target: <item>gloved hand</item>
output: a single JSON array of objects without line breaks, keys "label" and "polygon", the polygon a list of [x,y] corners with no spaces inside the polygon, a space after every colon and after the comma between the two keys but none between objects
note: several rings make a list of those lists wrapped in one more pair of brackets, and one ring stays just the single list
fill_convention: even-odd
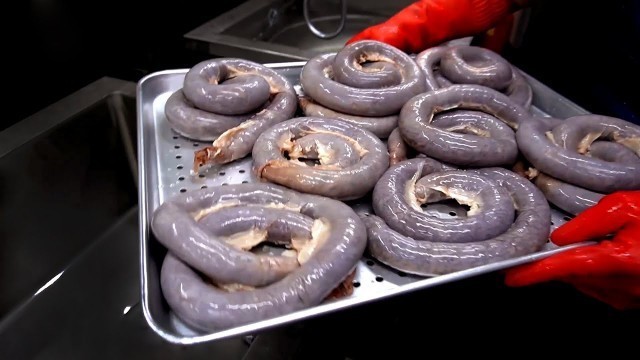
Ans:
[{"label": "gloved hand", "polygon": [[[610,194],[604,197],[594,206],[584,211],[551,233],[551,241],[559,246],[589,240],[599,240],[597,244],[571,249],[536,262],[509,269],[506,273],[505,283],[509,286],[523,286],[555,280],[566,282],[585,294],[606,303],[619,310],[640,308],[640,191],[627,191]],[[600,240],[606,235],[612,235],[611,239]]]},{"label": "gloved hand", "polygon": [[408,53],[418,53],[428,48],[450,40],[479,34],[492,28],[513,11],[527,4],[528,0],[419,0],[405,8],[383,23],[367,28],[347,41],[347,44],[362,40],[377,40],[396,47]]}]

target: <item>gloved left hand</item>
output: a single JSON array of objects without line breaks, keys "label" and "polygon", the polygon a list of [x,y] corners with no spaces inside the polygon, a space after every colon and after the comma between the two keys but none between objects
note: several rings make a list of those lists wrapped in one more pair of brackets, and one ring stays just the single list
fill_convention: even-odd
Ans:
[{"label": "gloved left hand", "polygon": [[513,11],[518,9],[528,2],[523,0],[419,0],[403,9],[383,23],[368,28],[348,40],[347,44],[362,40],[377,40],[388,44],[408,53],[418,53],[428,48],[453,39],[475,35],[486,31],[492,28]]}]

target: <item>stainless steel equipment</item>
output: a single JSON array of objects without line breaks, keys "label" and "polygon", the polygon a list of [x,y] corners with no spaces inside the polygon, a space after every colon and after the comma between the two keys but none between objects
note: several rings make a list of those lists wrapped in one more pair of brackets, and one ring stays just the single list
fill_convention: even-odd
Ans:
[{"label": "stainless steel equipment", "polygon": [[[392,2],[377,0],[349,0],[343,14],[340,4],[326,6],[323,0],[315,0],[313,9],[319,8],[321,4],[327,8],[320,17],[311,17],[300,4],[301,1],[291,0],[250,0],[184,34],[190,48],[208,53],[215,56],[239,57],[249,59],[260,63],[307,60],[317,54],[339,50],[350,37],[368,27],[384,21],[395,12],[411,1],[405,0]],[[310,29],[307,19],[311,20],[314,31]],[[335,36],[317,36],[318,32]],[[342,0],[345,5],[347,0]]]},{"label": "stainless steel equipment", "polygon": [[[358,284],[352,296],[294,313],[218,332],[206,333],[195,332],[183,324],[169,309],[164,302],[159,285],[159,269],[166,251],[153,237],[149,230],[149,222],[153,212],[165,199],[179,193],[211,186],[256,181],[251,172],[251,158],[246,158],[223,166],[211,168],[200,176],[193,177],[190,173],[193,151],[206,145],[179,137],[169,126],[164,115],[164,104],[171,93],[181,88],[187,69],[161,71],[150,75],[139,81],[137,97],[138,119],[139,187],[142,302],[144,315],[152,329],[167,341],[182,344],[194,344],[244,334],[394,296],[463,279],[533,261],[579,245],[557,248],[550,244],[542,251],[534,254],[450,274],[429,278],[421,278],[400,273],[373,260],[364,258],[358,266],[354,283]],[[587,113],[581,108],[534,79],[527,76],[533,88],[534,95],[533,104],[537,115],[563,117]],[[304,62],[268,64],[296,84]],[[563,213],[553,211],[552,228],[559,226],[568,219]],[[433,211],[447,217],[452,208],[444,207]],[[300,86],[296,85],[296,91],[301,92]]]},{"label": "stainless steel equipment", "polygon": [[335,37],[339,35],[344,29],[347,17],[347,0],[339,0],[340,4],[340,15],[338,24],[337,29],[329,33],[327,33],[319,29],[313,24],[313,20],[310,15],[311,0],[303,0],[303,12],[305,20],[309,29],[313,34],[322,39],[330,39]]}]

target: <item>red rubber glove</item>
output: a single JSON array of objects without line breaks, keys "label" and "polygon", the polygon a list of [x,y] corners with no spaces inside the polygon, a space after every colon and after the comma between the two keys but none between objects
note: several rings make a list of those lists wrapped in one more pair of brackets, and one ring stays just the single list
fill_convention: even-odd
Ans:
[{"label": "red rubber glove", "polygon": [[614,236],[609,240],[602,240],[596,244],[577,248],[560,253],[536,262],[509,269],[506,273],[505,283],[509,286],[524,286],[547,281],[558,280],[571,284],[578,290],[619,310],[640,308],[640,191],[627,191],[610,194],[604,197],[594,206],[584,211],[574,218],[551,233],[551,241],[558,245],[566,245],[577,242],[601,239],[609,234]]},{"label": "red rubber glove", "polygon": [[521,0],[514,4],[512,0],[420,0],[403,9],[385,22],[368,28],[348,40],[347,44],[362,40],[377,40],[396,47],[408,53],[416,53],[449,40],[475,35],[486,31],[494,27],[499,21],[526,2]]}]

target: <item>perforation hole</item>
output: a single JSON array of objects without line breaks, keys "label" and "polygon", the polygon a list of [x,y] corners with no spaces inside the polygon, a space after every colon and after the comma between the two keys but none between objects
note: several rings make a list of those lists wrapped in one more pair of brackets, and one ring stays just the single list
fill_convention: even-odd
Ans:
[{"label": "perforation hole", "polygon": [[180,191],[182,193],[186,192],[188,190],[185,188],[181,188]]},{"label": "perforation hole", "polygon": [[243,185],[244,184],[250,183],[246,180],[242,181]]},{"label": "perforation hole", "polygon": [[226,172],[223,171],[218,173],[220,174],[218,175],[222,176],[226,175]]},{"label": "perforation hole", "polygon": [[245,171],[244,169],[240,169],[239,172],[240,173],[242,174],[246,172]]},{"label": "perforation hole", "polygon": [[223,183],[220,185],[224,186],[228,185],[228,183]]},{"label": "perforation hole", "polygon": [[199,178],[203,178],[206,176],[203,174],[199,174],[199,176],[198,174]]},{"label": "perforation hole", "polygon": [[180,145],[175,145],[174,148],[176,149],[180,149]]},{"label": "perforation hole", "polygon": [[176,159],[180,159],[183,157],[180,155],[176,155]]},{"label": "perforation hole", "polygon": [[359,287],[360,285],[361,284],[357,281],[355,281],[352,283],[355,288]]},{"label": "perforation hole", "polygon": [[207,187],[208,186],[205,185],[201,186],[201,189],[206,189]]},{"label": "perforation hole", "polygon": [[194,148],[195,147],[198,147],[200,145],[197,143],[193,143]]},{"label": "perforation hole", "polygon": [[366,260],[366,264],[369,266],[374,266],[375,262],[371,260]]},{"label": "perforation hole", "polygon": [[178,179],[179,181],[183,181],[185,178],[182,176],[181,175]]},{"label": "perforation hole", "polygon": [[176,140],[180,137],[176,136],[171,137],[175,140]]},{"label": "perforation hole", "polygon": [[451,216],[457,216],[457,213],[453,211],[450,211],[449,214]]},{"label": "perforation hole", "polygon": [[182,165],[178,165],[177,168],[178,170],[182,170],[183,168],[183,166]]},{"label": "perforation hole", "polygon": [[568,221],[572,220],[571,219],[569,216],[565,216],[564,215],[563,220]]},{"label": "perforation hole", "polygon": [[376,282],[380,282],[384,281],[383,277],[381,276],[376,276],[375,278]]}]

